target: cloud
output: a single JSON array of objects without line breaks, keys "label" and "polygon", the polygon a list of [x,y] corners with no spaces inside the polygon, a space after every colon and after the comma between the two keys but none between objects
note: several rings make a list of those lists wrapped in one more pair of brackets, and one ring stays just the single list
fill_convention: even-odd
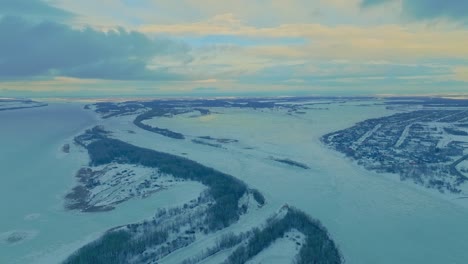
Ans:
[{"label": "cloud", "polygon": [[302,64],[290,65],[273,65],[241,78],[243,81],[259,83],[275,83],[286,82],[292,85],[336,84],[345,81],[348,83],[360,81],[360,83],[380,81],[384,80],[391,81],[417,79],[422,79],[431,80],[435,78],[448,78],[452,77],[453,71],[451,67],[442,65],[396,64],[388,62],[374,62],[358,63],[347,61],[316,61],[314,62],[307,62]]},{"label": "cloud", "polygon": [[[249,57],[256,58],[296,59],[300,58],[309,59],[353,59],[358,60],[369,59],[373,60],[382,59],[406,60],[437,58],[462,58],[468,56],[468,35],[466,30],[460,29],[441,30],[418,26],[410,27],[398,25],[370,25],[365,27],[352,25],[329,26],[321,24],[283,24],[273,27],[256,27],[236,20],[230,13],[206,20],[194,23],[164,24],[147,25],[140,27],[140,31],[150,34],[166,34],[190,39],[211,36],[213,40],[221,37],[237,44],[243,39],[248,40],[249,44]],[[291,40],[300,40],[292,45]]]},{"label": "cloud", "polygon": [[416,19],[431,19],[441,17],[468,22],[468,1],[464,0],[403,0],[403,11],[408,15]]},{"label": "cloud", "polygon": [[453,71],[454,71],[455,77],[456,80],[466,82],[468,83],[468,67],[465,67],[461,66],[459,67],[455,67]]},{"label": "cloud", "polygon": [[[429,20],[437,18],[445,18],[447,19],[468,22],[468,1],[462,0],[401,0],[401,8],[404,16],[410,19],[419,20]],[[360,3],[362,8],[366,8],[375,6],[386,3],[395,2],[399,2],[396,0],[364,0]]]},{"label": "cloud", "polygon": [[119,29],[103,32],[88,28],[80,29],[74,29],[66,25],[54,22],[47,22],[33,23],[17,17],[8,16],[0,19],[0,34],[2,38],[0,45],[0,78],[20,78],[42,76],[64,76],[82,78],[89,78],[123,80],[157,80],[175,78],[179,77],[160,67],[158,71],[148,70],[148,63],[154,63],[154,57],[172,55],[176,56],[188,52],[188,47],[181,42],[177,42],[166,39],[151,39],[141,33]]},{"label": "cloud", "polygon": [[361,2],[361,6],[365,8],[368,7],[370,7],[384,3],[392,1],[393,0],[364,0]]},{"label": "cloud", "polygon": [[[447,18],[460,22],[466,18],[463,1],[447,0],[271,0],[243,0],[235,1],[201,0],[162,1],[150,0],[0,0],[0,93],[7,91],[47,91],[52,94],[69,88],[70,93],[104,94],[113,92],[151,94],[158,91],[188,93],[221,93],[225,91],[263,91],[309,89],[335,90],[340,93],[347,89],[368,91],[433,87],[433,89],[466,89],[468,57],[468,31]],[[402,16],[413,23],[402,23]],[[114,25],[123,25],[126,29],[119,29]],[[437,23],[425,23],[435,18]]]},{"label": "cloud", "polygon": [[62,20],[70,18],[74,16],[72,13],[56,7],[52,6],[45,2],[41,0],[0,0],[0,15],[7,16],[20,16],[40,20],[45,18],[49,20]]}]

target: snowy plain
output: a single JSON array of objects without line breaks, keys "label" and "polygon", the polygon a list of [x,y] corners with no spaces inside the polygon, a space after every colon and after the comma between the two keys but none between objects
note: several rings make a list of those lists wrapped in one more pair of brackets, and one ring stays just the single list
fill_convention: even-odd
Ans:
[{"label": "snowy plain", "polygon": [[[9,217],[0,219],[0,235],[15,231],[35,235],[18,243],[0,244],[0,263],[56,263],[85,243],[94,239],[109,228],[142,220],[152,215],[157,208],[179,205],[198,196],[204,186],[188,182],[152,195],[145,199],[133,199],[120,205],[114,211],[89,214],[70,212],[63,209],[63,196],[74,184],[76,171],[87,164],[86,154],[73,146],[70,154],[60,153],[61,146],[85,129],[98,124],[111,131],[114,137],[138,146],[183,156],[237,177],[266,195],[267,204],[261,209],[252,211],[221,233],[246,231],[260,224],[285,204],[294,205],[322,222],[342,251],[347,263],[356,264],[392,263],[461,264],[468,262],[468,230],[466,226],[468,218],[467,200],[453,200],[411,184],[400,182],[395,175],[385,175],[369,172],[323,145],[319,139],[324,134],[348,127],[365,119],[390,115],[396,112],[373,102],[334,103],[326,106],[327,109],[311,109],[302,114],[291,115],[285,111],[220,108],[213,109],[210,115],[187,114],[144,121],[148,124],[186,134],[188,140],[176,140],[137,128],[132,123],[135,116],[124,116],[101,120],[90,111],[83,110],[80,104],[54,104],[44,108],[0,113],[0,122],[9,124],[8,128],[0,130],[0,159],[2,183],[0,187],[0,209]],[[216,233],[168,255],[161,263],[177,263],[215,243]],[[239,142],[224,144],[222,148],[196,144],[189,140],[202,136],[235,139]],[[310,169],[303,169],[274,161],[271,157],[293,160],[307,165]],[[258,257],[268,259],[268,251]],[[288,241],[278,241],[279,245]]]}]

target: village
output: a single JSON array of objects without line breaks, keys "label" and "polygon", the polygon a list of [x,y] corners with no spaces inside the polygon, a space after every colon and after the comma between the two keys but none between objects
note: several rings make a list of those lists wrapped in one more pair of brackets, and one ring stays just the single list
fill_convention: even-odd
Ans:
[{"label": "village", "polygon": [[437,189],[441,192],[449,191],[455,193],[462,192],[459,188],[461,184],[468,180],[468,174],[460,166],[468,157],[468,110],[464,109],[438,109],[420,110],[395,114],[390,116],[363,121],[350,128],[325,135],[321,140],[326,144],[349,157],[367,169],[379,172],[399,174],[402,180],[411,180],[426,187]]}]

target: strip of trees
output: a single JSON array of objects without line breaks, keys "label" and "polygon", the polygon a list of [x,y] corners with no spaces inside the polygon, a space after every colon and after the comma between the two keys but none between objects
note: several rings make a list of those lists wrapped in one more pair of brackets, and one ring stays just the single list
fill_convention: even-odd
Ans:
[{"label": "strip of trees", "polygon": [[106,263],[123,264],[128,263],[130,257],[143,253],[146,249],[148,245],[156,245],[164,243],[167,239],[168,235],[167,232],[162,232],[156,231],[145,235],[138,239],[133,239],[131,234],[126,231],[122,230],[115,232],[108,232],[102,237],[100,239],[85,246],[79,250],[64,262],[64,264],[78,264],[101,263]]},{"label": "strip of trees", "polygon": [[138,127],[145,130],[162,135],[168,137],[176,139],[185,139],[185,136],[183,134],[166,129],[151,126],[143,123],[143,121],[148,120],[154,117],[158,116],[162,116],[167,113],[170,113],[159,109],[154,109],[139,115],[136,117],[133,123]]},{"label": "strip of trees", "polygon": [[283,218],[279,219],[272,218],[262,230],[258,229],[254,229],[253,234],[246,245],[238,247],[229,257],[225,264],[243,264],[268,247],[276,240],[284,236],[286,232],[295,229],[302,233],[307,237],[305,243],[301,248],[298,255],[295,260],[297,264],[338,264],[342,263],[343,259],[337,247],[326,230],[319,221],[312,219],[304,213],[294,208],[289,208],[287,213]]},{"label": "strip of trees", "polygon": [[[177,178],[199,182],[209,187],[209,192],[215,202],[208,212],[207,223],[210,230],[216,230],[224,228],[238,220],[241,211],[238,205],[240,198],[249,191],[246,184],[232,176],[210,168],[188,159],[170,154],[148,149],[138,147],[116,139],[109,138],[98,129],[94,129],[87,132],[92,134],[83,138],[92,139],[92,143],[86,145],[91,161],[90,165],[95,166],[106,164],[113,162],[125,164],[137,164],[158,169],[160,172],[171,175]],[[259,204],[263,204],[265,200],[262,194],[257,191],[253,191],[254,197]]]}]

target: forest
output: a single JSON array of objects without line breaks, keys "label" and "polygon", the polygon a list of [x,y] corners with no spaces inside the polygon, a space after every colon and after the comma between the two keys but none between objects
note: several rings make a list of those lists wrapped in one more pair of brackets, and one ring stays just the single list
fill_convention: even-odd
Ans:
[{"label": "forest", "polygon": [[64,262],[64,264],[79,264],[102,263],[122,264],[127,263],[129,257],[141,254],[145,251],[148,245],[155,245],[163,243],[167,240],[168,233],[156,231],[146,235],[139,239],[133,239],[131,234],[129,232],[121,230],[116,232],[108,232],[98,240],[87,245],[79,250]]}]

